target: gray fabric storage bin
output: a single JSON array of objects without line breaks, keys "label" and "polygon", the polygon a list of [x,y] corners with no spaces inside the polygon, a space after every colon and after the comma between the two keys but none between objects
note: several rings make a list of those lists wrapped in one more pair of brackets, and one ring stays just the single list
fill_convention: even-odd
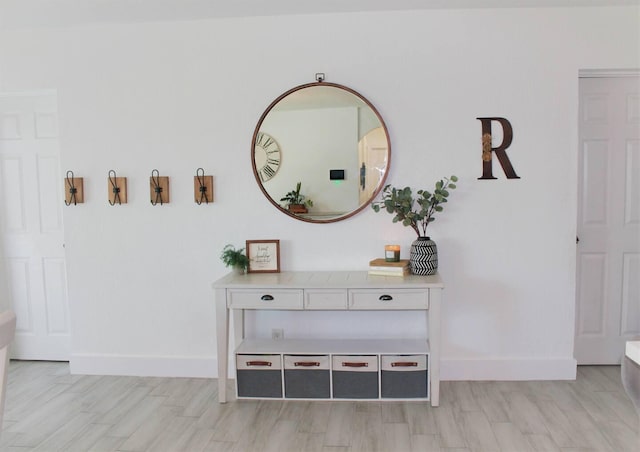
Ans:
[{"label": "gray fabric storage bin", "polygon": [[381,355],[381,398],[397,398],[401,399],[418,398],[429,399],[429,385],[428,364],[427,355]]},{"label": "gray fabric storage bin", "polygon": [[378,359],[377,355],[352,355],[333,355],[332,360],[333,398],[352,399],[375,399],[379,397],[378,374]]},{"label": "gray fabric storage bin", "polygon": [[297,355],[284,355],[284,376],[285,398],[330,398],[330,381],[329,360],[328,355],[307,355],[303,356]]},{"label": "gray fabric storage bin", "polygon": [[282,398],[282,368],[280,355],[236,355],[237,376],[236,380],[238,397],[275,398]]}]

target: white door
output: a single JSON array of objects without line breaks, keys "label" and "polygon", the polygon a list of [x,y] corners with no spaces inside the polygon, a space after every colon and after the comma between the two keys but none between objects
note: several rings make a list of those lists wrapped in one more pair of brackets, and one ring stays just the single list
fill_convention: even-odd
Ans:
[{"label": "white door", "polygon": [[64,189],[59,164],[59,152],[57,128],[57,98],[55,93],[23,94],[0,94],[0,227],[5,275],[10,299],[9,304],[17,315],[16,337],[12,349],[12,357],[19,359],[54,360],[69,360],[69,323],[63,238],[62,210]]},{"label": "white door", "polygon": [[359,196],[359,204],[362,204],[370,200],[376,188],[378,187],[381,180],[387,167],[388,145],[386,133],[381,126],[368,132],[359,142],[359,165],[360,173]]},{"label": "white door", "polygon": [[637,76],[580,78],[578,219],[576,332],[575,357],[579,364],[619,364],[624,350],[624,342],[633,336],[640,335],[640,96],[639,92],[640,80]]}]

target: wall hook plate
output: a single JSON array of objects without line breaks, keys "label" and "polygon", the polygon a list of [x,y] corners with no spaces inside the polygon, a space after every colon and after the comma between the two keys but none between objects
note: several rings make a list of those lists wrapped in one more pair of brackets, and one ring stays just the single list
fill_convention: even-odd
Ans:
[{"label": "wall hook plate", "polygon": [[123,204],[127,204],[127,190],[126,177],[117,177],[115,170],[110,170],[108,177],[108,201],[111,206]]},{"label": "wall hook plate", "polygon": [[200,205],[204,203],[208,204],[209,202],[213,202],[214,198],[213,187],[213,176],[209,175],[205,175],[203,168],[198,168],[194,177],[194,199],[197,204]]},{"label": "wall hook plate", "polygon": [[69,206],[71,204],[75,205],[79,203],[84,203],[83,179],[82,177],[76,178],[72,170],[68,170],[64,181],[65,191],[65,205]]},{"label": "wall hook plate", "polygon": [[152,205],[154,206],[158,204],[162,205],[168,203],[169,203],[169,177],[165,176],[160,176],[158,170],[154,169],[151,174],[150,181],[150,200]]}]

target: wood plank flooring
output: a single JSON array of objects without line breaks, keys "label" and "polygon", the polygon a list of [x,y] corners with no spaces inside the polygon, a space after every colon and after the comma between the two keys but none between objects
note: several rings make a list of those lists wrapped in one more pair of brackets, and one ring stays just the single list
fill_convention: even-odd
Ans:
[{"label": "wood plank flooring", "polygon": [[619,366],[579,366],[577,381],[483,382],[443,382],[441,386],[441,407],[432,409],[427,403],[373,402],[232,401],[224,405],[217,404],[217,380],[206,379],[93,376],[70,375],[67,363],[13,361],[10,366],[4,427],[0,441],[0,451],[70,451],[190,451],[330,452],[481,451],[524,452],[531,451],[601,451],[605,452],[640,451],[639,419],[621,384]]}]

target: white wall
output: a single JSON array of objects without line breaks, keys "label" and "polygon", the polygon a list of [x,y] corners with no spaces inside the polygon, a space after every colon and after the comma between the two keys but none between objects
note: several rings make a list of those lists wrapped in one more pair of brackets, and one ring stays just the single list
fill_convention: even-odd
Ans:
[{"label": "white wall", "polygon": [[[353,87],[376,106],[388,125],[392,143],[390,184],[429,188],[437,178],[455,174],[461,179],[443,215],[429,228],[440,249],[441,272],[447,285],[443,315],[443,378],[572,378],[576,370],[573,358],[578,69],[585,68],[640,68],[638,9],[630,7],[568,9],[445,10],[273,17],[130,25],[101,25],[63,29],[14,31],[0,35],[0,92],[51,88],[58,89],[63,172],[70,168],[85,181],[86,204],[64,210],[72,328],[73,372],[215,375],[214,310],[210,283],[227,272],[217,257],[225,244],[243,245],[246,239],[280,238],[283,270],[328,269],[365,269],[370,258],[382,255],[384,243],[402,243],[405,257],[414,232],[391,223],[391,216],[367,210],[343,222],[326,225],[299,222],[279,212],[265,200],[254,179],[250,166],[251,136],[259,116],[273,98],[295,85],[312,81],[315,72],[326,72],[327,80]],[[496,181],[477,180],[481,173],[480,116],[505,116],[514,126],[514,140],[508,154],[521,180],[507,180],[496,163]],[[401,316],[354,323],[349,315],[320,313],[317,321],[323,334],[375,336],[419,331],[422,322]],[[215,204],[197,207],[192,200],[192,179],[198,166],[215,175]],[[171,177],[171,204],[159,207],[149,205],[147,180],[153,168]],[[112,169],[129,178],[129,204],[111,208],[106,201],[107,171]],[[266,327],[252,334],[265,334],[272,323],[285,328],[285,335],[296,334],[296,318],[265,316]]]}]

